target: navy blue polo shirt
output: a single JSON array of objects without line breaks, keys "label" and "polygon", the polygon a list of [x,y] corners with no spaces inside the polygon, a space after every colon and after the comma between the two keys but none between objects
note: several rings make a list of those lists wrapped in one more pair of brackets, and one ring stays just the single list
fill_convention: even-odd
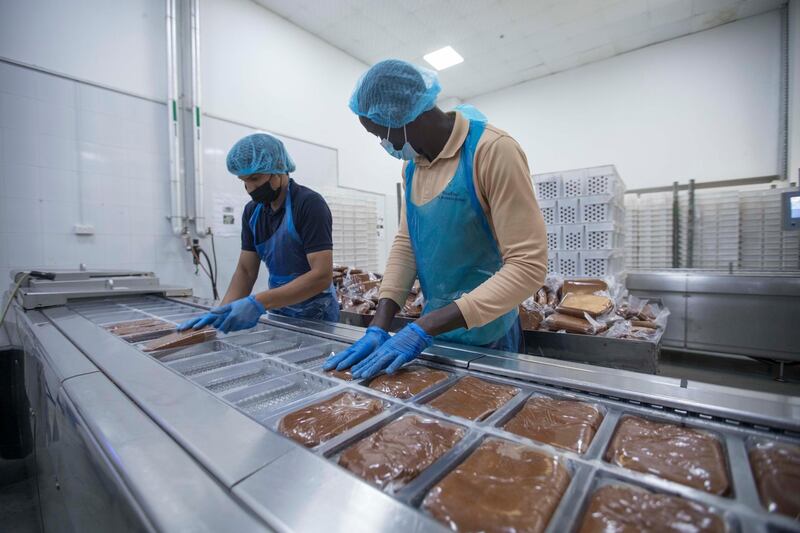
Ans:
[{"label": "navy blue polo shirt", "polygon": [[[292,212],[295,228],[300,237],[306,254],[333,249],[332,234],[332,216],[329,208],[323,197],[315,191],[296,183],[290,177],[289,184],[292,200]],[[282,206],[274,212],[269,204],[262,208],[262,213],[256,224],[256,236],[252,233],[249,222],[258,204],[251,200],[245,207],[242,220],[241,243],[241,250],[256,251],[255,244],[263,242],[271,237],[281,224],[285,215],[285,200]]]}]

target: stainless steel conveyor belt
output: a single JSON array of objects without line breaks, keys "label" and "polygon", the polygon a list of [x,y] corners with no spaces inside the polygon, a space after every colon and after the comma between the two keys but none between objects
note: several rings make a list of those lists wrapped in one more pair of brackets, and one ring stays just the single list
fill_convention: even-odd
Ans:
[{"label": "stainless steel conveyor belt", "polygon": [[[800,530],[800,523],[763,510],[747,459],[748,446],[761,437],[800,443],[800,398],[754,392],[516,354],[438,344],[425,353],[423,364],[447,371],[449,379],[405,401],[380,394],[361,383],[336,380],[320,371],[324,357],[360,336],[361,328],[272,316],[263,320],[256,330],[226,336],[192,347],[146,354],[139,339],[117,338],[100,326],[152,316],[176,323],[209,304],[191,297],[125,296],[116,298],[88,299],[38,311],[16,309],[17,331],[32,369],[27,387],[36,421],[37,447],[45,465],[39,486],[52,485],[52,474],[59,478],[60,488],[43,492],[45,521],[94,519],[121,529],[185,530],[400,531],[445,530],[417,507],[428,490],[487,437],[504,438],[561,457],[571,472],[571,482],[548,526],[548,531],[572,531],[578,526],[591,491],[611,479],[700,501],[721,514],[731,531]],[[604,460],[604,452],[620,418],[628,414],[709,430],[722,441],[732,488],[730,496],[715,496],[680,484],[618,467]],[[465,439],[397,493],[383,492],[349,474],[331,461],[343,448],[408,411],[448,421],[466,428]],[[515,436],[501,427],[534,394],[585,400],[600,406],[605,416],[588,450],[581,455]],[[274,431],[281,415],[348,389],[381,399],[388,407],[383,413],[308,451]],[[522,392],[482,422],[471,422],[433,410],[425,404],[460,378],[470,374],[518,387]],[[52,420],[62,420],[56,413],[66,413],[58,431],[71,437],[71,446],[54,446]],[[89,493],[92,512],[64,511],[71,506],[85,505],[80,493]]]}]

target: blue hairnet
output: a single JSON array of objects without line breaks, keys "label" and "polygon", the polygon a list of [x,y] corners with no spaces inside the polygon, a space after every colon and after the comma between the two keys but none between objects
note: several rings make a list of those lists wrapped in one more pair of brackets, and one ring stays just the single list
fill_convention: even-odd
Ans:
[{"label": "blue hairnet", "polygon": [[271,174],[287,174],[295,171],[295,164],[279,139],[265,133],[255,133],[242,138],[232,147],[227,156],[226,163],[229,172],[240,177],[256,173]]},{"label": "blue hairnet", "polygon": [[372,66],[359,80],[349,102],[350,109],[359,116],[364,116],[376,124],[393,128],[399,128],[411,122],[424,112],[434,107],[437,96],[441,89],[436,73],[400,60],[391,59],[382,61]]}]

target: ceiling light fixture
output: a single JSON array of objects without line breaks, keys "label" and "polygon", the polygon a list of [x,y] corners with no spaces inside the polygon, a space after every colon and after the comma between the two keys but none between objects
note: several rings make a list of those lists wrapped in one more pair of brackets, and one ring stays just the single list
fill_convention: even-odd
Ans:
[{"label": "ceiling light fixture", "polygon": [[424,60],[434,67],[436,70],[440,71],[463,62],[464,58],[459,54],[450,46],[445,46],[445,47],[430,53],[423,56]]}]

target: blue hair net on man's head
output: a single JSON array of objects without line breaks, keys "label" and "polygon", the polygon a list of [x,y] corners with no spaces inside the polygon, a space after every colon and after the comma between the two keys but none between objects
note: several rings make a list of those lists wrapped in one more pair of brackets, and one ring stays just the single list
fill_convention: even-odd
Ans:
[{"label": "blue hair net on man's head", "polygon": [[291,158],[280,140],[266,133],[255,133],[242,138],[232,147],[227,156],[226,163],[229,172],[240,177],[256,173],[271,174],[287,174],[295,171],[295,164]]},{"label": "blue hair net on man's head", "polygon": [[411,122],[424,112],[434,107],[437,96],[441,89],[436,72],[403,61],[391,59],[382,61],[372,66],[359,80],[349,102],[350,109],[356,114],[367,118],[378,125],[394,128],[399,128]]}]

